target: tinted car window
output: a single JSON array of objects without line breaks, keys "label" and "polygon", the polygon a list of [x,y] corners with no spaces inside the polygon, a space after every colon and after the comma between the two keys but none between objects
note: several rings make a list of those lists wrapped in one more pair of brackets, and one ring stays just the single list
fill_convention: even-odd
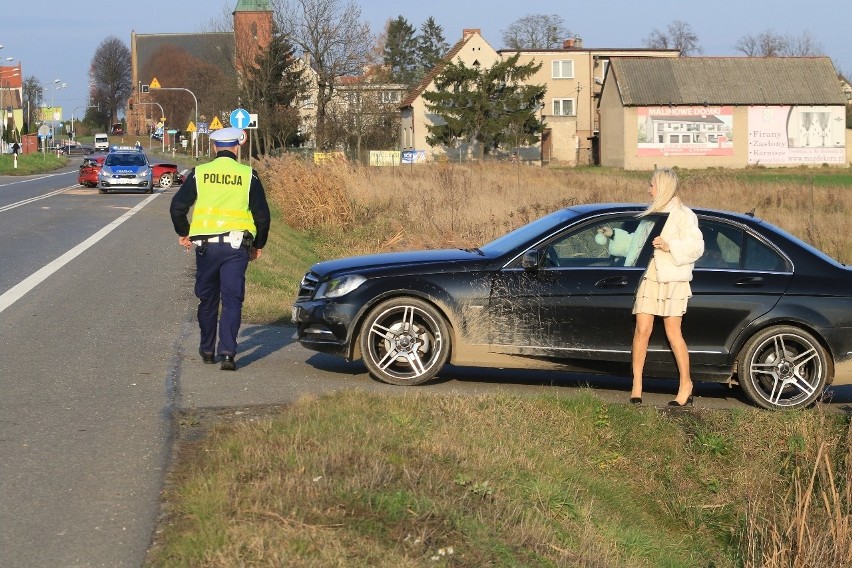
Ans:
[{"label": "tinted car window", "polygon": [[778,272],[786,270],[787,266],[783,258],[774,250],[764,243],[749,235],[746,240],[745,253],[743,263],[743,267],[745,270]]},{"label": "tinted car window", "polygon": [[722,222],[699,220],[699,226],[703,234],[705,250],[703,254],[696,263],[696,268],[710,268],[737,269],[740,265],[743,247],[743,230]]}]

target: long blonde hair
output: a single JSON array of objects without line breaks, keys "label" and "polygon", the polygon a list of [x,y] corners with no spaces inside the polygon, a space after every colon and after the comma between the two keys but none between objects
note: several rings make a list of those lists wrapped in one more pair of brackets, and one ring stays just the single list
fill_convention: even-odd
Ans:
[{"label": "long blonde hair", "polygon": [[656,195],[646,210],[638,215],[641,217],[654,213],[662,211],[671,200],[678,196],[678,179],[677,175],[672,169],[666,168],[655,169],[650,182],[652,184],[656,183]]}]

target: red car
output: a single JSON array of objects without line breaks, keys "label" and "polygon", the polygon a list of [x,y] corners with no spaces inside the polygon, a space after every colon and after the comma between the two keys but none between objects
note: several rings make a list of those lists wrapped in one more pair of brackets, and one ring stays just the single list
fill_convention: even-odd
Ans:
[{"label": "red car", "polygon": [[85,157],[80,168],[78,178],[78,183],[85,187],[96,187],[98,182],[98,175],[106,155],[95,155],[93,156]]},{"label": "red car", "polygon": [[[80,167],[78,178],[78,183],[83,186],[92,188],[97,187],[98,181],[98,175],[105,159],[106,155],[102,155],[104,154],[85,157]],[[176,184],[181,184],[183,180],[183,175],[179,172],[176,164],[161,163],[151,165],[154,185],[166,189]]]}]

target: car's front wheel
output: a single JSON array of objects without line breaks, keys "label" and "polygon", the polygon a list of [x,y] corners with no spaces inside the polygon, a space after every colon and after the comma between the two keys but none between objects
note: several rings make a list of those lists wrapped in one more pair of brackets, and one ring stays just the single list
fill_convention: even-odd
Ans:
[{"label": "car's front wheel", "polygon": [[174,179],[171,173],[165,173],[159,178],[159,182],[158,184],[160,188],[166,189],[170,188],[173,184]]},{"label": "car's front wheel", "polygon": [[450,337],[448,324],[440,312],[427,302],[414,298],[398,298],[382,302],[368,314],[361,329],[360,346],[364,361],[371,375],[378,380],[395,385],[418,385],[429,381],[436,375],[447,361],[450,350]]},{"label": "car's front wheel", "polygon": [[833,364],[826,350],[812,334],[793,326],[775,326],[761,331],[749,340],[740,355],[738,366],[739,383],[747,395],[759,406],[772,410],[797,409],[809,406],[819,398],[833,370]]}]

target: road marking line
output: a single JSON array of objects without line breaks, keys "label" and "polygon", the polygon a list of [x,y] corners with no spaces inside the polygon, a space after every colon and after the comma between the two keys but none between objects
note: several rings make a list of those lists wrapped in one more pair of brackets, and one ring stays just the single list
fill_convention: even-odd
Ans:
[{"label": "road marking line", "polygon": [[[73,174],[75,170],[71,170],[64,172],[54,173],[26,179],[15,179],[15,180],[5,184],[0,184],[0,187],[4,187],[22,183],[27,183],[32,181],[36,181],[52,177],[63,175]],[[12,177],[10,176],[3,176],[6,177]]]},{"label": "road marking line", "polygon": [[4,212],[17,207],[24,205],[46,198],[62,193],[71,189],[76,186],[71,186],[69,187],[63,188],[49,193],[31,198],[18,202],[7,205],[0,208],[0,212]]},{"label": "road marking line", "polygon": [[162,193],[154,193],[118,218],[114,220],[87,239],[67,252],[43,267],[4,293],[0,297],[0,313],[5,310],[54,273],[102,239],[124,222],[146,206],[150,202]]}]

